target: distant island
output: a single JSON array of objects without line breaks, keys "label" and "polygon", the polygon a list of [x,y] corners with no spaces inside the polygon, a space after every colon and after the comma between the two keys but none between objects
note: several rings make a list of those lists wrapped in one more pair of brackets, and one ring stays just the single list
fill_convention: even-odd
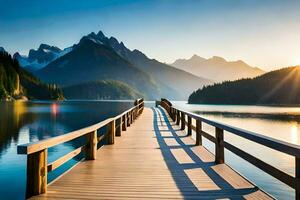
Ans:
[{"label": "distant island", "polygon": [[18,61],[14,59],[2,48],[0,52],[0,100],[26,100],[31,99],[50,100],[48,99],[56,100],[60,100],[64,99],[61,89],[54,84],[46,84],[42,82],[33,75],[20,67]]},{"label": "distant island", "polygon": [[293,67],[289,67],[278,70],[276,70],[254,78],[243,79],[235,81],[228,81],[204,87],[194,92],[189,96],[188,103],[193,104],[228,104],[243,105],[264,104],[291,105],[300,104],[300,66],[295,66]]}]

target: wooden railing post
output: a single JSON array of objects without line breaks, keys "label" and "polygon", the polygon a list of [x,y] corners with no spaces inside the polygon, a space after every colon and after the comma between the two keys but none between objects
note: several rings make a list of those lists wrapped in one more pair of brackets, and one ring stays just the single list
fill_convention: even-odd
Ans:
[{"label": "wooden railing post", "polygon": [[224,162],[224,133],[223,129],[217,128],[216,126],[215,138],[216,136],[215,153],[215,162],[218,164],[223,164]]},{"label": "wooden railing post", "polygon": [[135,122],[134,121],[133,116],[133,109],[130,113],[131,123]]},{"label": "wooden railing post", "polygon": [[133,122],[134,122],[136,118],[135,117],[135,109],[132,110],[132,114]]},{"label": "wooden railing post", "polygon": [[122,117],[117,120],[119,124],[116,128],[116,133],[114,134],[118,137],[120,137],[121,136],[122,128]]},{"label": "wooden railing post", "polygon": [[192,135],[192,119],[189,115],[188,118],[188,130],[187,134],[188,136]]},{"label": "wooden railing post", "polygon": [[138,107],[136,107],[135,110],[135,119],[139,118],[138,117]]},{"label": "wooden railing post", "polygon": [[127,119],[126,115],[127,117],[126,113],[124,116],[123,114],[122,121],[123,119],[122,127],[122,131],[126,131],[127,127]]},{"label": "wooden railing post", "polygon": [[97,130],[96,130],[88,134],[87,135],[87,140],[88,142],[86,146],[86,152],[85,156],[86,160],[94,160],[96,159],[97,147],[97,142],[98,144],[97,137]]},{"label": "wooden railing post", "polygon": [[300,159],[299,157],[295,157],[295,175],[296,183],[295,194],[296,192],[295,197],[296,200],[300,200]]},{"label": "wooden railing post", "polygon": [[182,111],[181,113],[181,130],[184,130],[185,128],[185,115]]},{"label": "wooden railing post", "polygon": [[114,120],[108,124],[108,128],[107,141],[108,144],[114,144],[115,128],[115,120]]},{"label": "wooden railing post", "polygon": [[174,121],[176,125],[177,119],[177,113],[175,108],[173,108]]},{"label": "wooden railing post", "polygon": [[177,115],[177,118],[176,125],[179,125],[180,123],[180,111],[178,110],[176,111]]},{"label": "wooden railing post", "polygon": [[176,109],[172,108],[172,118],[175,123],[176,120],[176,115],[175,110]]},{"label": "wooden railing post", "polygon": [[127,123],[128,121],[127,125],[129,128],[131,124],[131,120],[130,113],[129,111],[127,114],[127,121],[128,119]]},{"label": "wooden railing post", "polygon": [[200,120],[196,120],[196,144],[194,145],[202,145],[202,134],[201,136],[202,130],[202,122]]},{"label": "wooden railing post", "polygon": [[47,191],[47,149],[45,149],[28,155],[27,158],[27,177],[26,196],[27,198],[44,193]]}]

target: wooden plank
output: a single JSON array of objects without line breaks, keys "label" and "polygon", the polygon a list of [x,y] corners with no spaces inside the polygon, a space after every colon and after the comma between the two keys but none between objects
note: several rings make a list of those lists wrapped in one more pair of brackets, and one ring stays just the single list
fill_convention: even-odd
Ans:
[{"label": "wooden plank", "polygon": [[178,163],[183,164],[194,163],[194,162],[190,157],[185,151],[186,150],[180,149],[171,149],[171,152],[175,158]]},{"label": "wooden plank", "polygon": [[202,162],[207,162],[205,163],[213,162],[215,161],[215,157],[212,153],[208,152],[208,150],[203,147],[199,147],[195,146],[196,147],[192,147],[192,151],[200,158]]},{"label": "wooden plank", "polygon": [[166,145],[171,147],[172,146],[180,146],[178,142],[173,138],[164,138],[164,140],[166,144]]},{"label": "wooden plank", "polygon": [[[173,139],[173,141],[181,141],[178,135],[178,127],[173,127],[169,130],[170,123],[168,120],[164,121],[159,110],[155,110],[156,116],[150,108],[145,108],[143,113],[121,138],[115,138],[115,145],[105,145],[97,152],[97,156],[102,158],[89,162],[83,161],[59,179],[48,186],[48,193],[31,198],[33,199],[141,199],[222,199],[226,198],[231,199],[242,199],[244,195],[234,191],[234,188],[225,187],[220,183],[227,182],[218,176],[212,176],[211,172],[214,163],[204,163],[214,156],[202,146],[192,146],[181,143],[177,147],[165,145],[165,139]],[[167,126],[167,132],[177,132],[170,138],[162,138]],[[199,153],[204,162],[196,163],[191,157],[199,157]],[[238,184],[246,180],[237,174],[239,181],[233,184]],[[251,191],[247,192],[247,196],[253,194],[253,185],[249,185]],[[258,198],[266,194],[262,192],[252,195]],[[188,139],[193,142],[191,137],[186,137],[186,143]]]},{"label": "wooden plank", "polygon": [[61,157],[53,162],[49,164],[48,164],[47,168],[48,172],[50,172],[54,170],[62,165],[76,156],[81,153],[84,149],[84,147],[80,147],[76,149]]},{"label": "wooden plank", "polygon": [[234,188],[237,189],[250,188],[254,188],[254,187],[250,182],[246,180],[233,170],[228,166],[225,164],[220,164],[212,166],[212,169],[227,182]]},{"label": "wooden plank", "polygon": [[258,190],[254,192],[243,196],[244,199],[249,200],[265,200],[269,199],[269,196],[265,193],[262,191]]},{"label": "wooden plank", "polygon": [[200,168],[195,168],[197,169],[192,169],[184,170],[184,171],[187,175],[189,178],[197,188],[200,191],[205,191],[216,190],[216,191],[221,189],[207,174],[204,170]]}]

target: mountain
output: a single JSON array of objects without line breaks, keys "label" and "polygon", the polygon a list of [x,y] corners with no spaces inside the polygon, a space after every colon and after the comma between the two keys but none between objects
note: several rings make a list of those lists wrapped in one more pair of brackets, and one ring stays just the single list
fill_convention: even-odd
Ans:
[{"label": "mountain", "polygon": [[224,58],[215,56],[211,58],[207,59],[201,57],[194,54],[190,59],[179,59],[170,65],[178,68],[192,73],[198,76],[206,77],[207,78],[219,82],[229,80],[235,80],[243,78],[252,78],[263,74],[265,72],[258,68],[250,66],[244,62],[240,60],[236,61],[226,61]]},{"label": "mountain", "polygon": [[295,66],[273,71],[257,77],[250,79],[251,78],[234,81],[228,81],[220,83],[205,87],[196,91],[190,95],[188,102],[195,104],[264,104],[283,104],[287,105],[294,104],[300,104],[300,66]]},{"label": "mountain", "polygon": [[99,44],[103,44],[110,47],[120,56],[131,63],[136,67],[146,72],[151,75],[159,87],[161,93],[157,96],[163,96],[172,99],[184,100],[189,94],[197,88],[201,87],[213,82],[203,77],[196,76],[190,73],[173,67],[166,64],[161,63],[154,59],[150,59],[144,54],[138,50],[131,50],[126,47],[123,42],[119,42],[116,38],[112,37],[108,38],[100,31],[96,34],[92,33],[86,36],[88,38]]},{"label": "mountain", "polygon": [[108,100],[112,100],[117,99],[121,100],[128,99],[134,99],[141,98],[144,96],[143,95],[131,87],[127,84],[119,81],[109,80],[105,80],[103,81],[99,81],[84,83],[67,87],[63,88],[63,92],[66,98],[69,99],[83,99],[104,100],[102,99]]},{"label": "mountain", "polygon": [[51,62],[60,57],[64,55],[72,50],[72,47],[67,48],[63,50],[57,47],[48,45],[46,44],[41,44],[37,50],[31,49],[30,50],[28,56],[23,56],[16,52],[13,57],[18,60],[19,64],[24,68],[29,71],[35,71],[40,69],[44,67]]},{"label": "mountain", "polygon": [[0,100],[19,99],[63,99],[62,93],[60,89],[54,85],[48,85],[43,83],[38,79],[20,67],[17,60],[13,59],[7,52],[0,52]]},{"label": "mountain", "polygon": [[157,86],[148,74],[132,65],[131,63],[121,57],[110,47],[100,43],[97,43],[87,37],[83,37],[78,44],[73,47],[73,50],[50,63],[45,67],[35,73],[40,78],[48,83],[55,83],[64,86],[68,86],[87,82],[103,80],[115,80],[124,82],[139,91],[142,91],[149,99],[153,99],[157,98],[158,90]]},{"label": "mountain", "polygon": [[6,50],[2,47],[0,47],[0,52],[6,52]]},{"label": "mountain", "polygon": [[78,44],[74,45],[71,51],[53,61],[43,68],[34,73],[47,82],[67,86],[93,81],[106,80],[115,80],[123,82],[145,95],[147,99],[155,99],[163,96],[173,99],[184,100],[193,91],[197,88],[201,87],[212,82],[206,79],[194,75],[184,71],[159,62],[153,59],[150,59],[141,52],[137,50],[130,51],[123,43],[112,37],[108,38],[100,31],[97,34],[91,33],[83,37]]}]

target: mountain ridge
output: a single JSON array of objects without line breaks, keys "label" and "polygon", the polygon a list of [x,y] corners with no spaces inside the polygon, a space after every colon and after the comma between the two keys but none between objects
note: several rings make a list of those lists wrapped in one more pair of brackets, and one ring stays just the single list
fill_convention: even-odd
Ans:
[{"label": "mountain ridge", "polygon": [[[137,67],[146,72],[152,75],[156,80],[162,91],[162,95],[166,95],[170,98],[175,98],[185,99],[187,95],[198,87],[211,83],[211,81],[205,78],[197,76],[189,72],[179,69],[173,67],[153,59],[148,58],[144,53],[136,49],[131,50],[126,47],[123,42],[119,42],[116,38],[112,37],[109,38],[104,35],[102,31],[100,31],[96,34],[92,33],[86,36],[95,40],[112,47],[120,56],[132,63]],[[173,80],[177,80],[178,83],[183,83],[175,85]]]},{"label": "mountain ridge", "polygon": [[41,69],[51,62],[60,57],[64,55],[72,50],[72,47],[68,47],[64,49],[63,50],[55,46],[51,46],[47,44],[41,43],[37,50],[33,49],[30,49],[28,55],[29,56],[20,55],[17,51],[13,56],[13,58],[18,60],[19,64],[25,69],[31,72],[37,71],[37,70]]},{"label": "mountain ridge", "polygon": [[235,80],[243,78],[252,78],[260,75],[265,72],[259,68],[251,66],[241,60],[233,61],[229,61],[219,56],[214,56],[207,59],[199,56],[195,54],[191,58],[187,59],[178,59],[170,64],[173,66],[183,70],[188,71],[196,75],[201,75],[217,82],[229,80]]},{"label": "mountain ridge", "polygon": [[[60,85],[67,86],[93,81],[112,79],[124,82],[136,88],[140,91],[145,91],[151,99],[156,97],[155,94],[157,89],[150,76],[132,65],[132,64],[122,58],[109,47],[105,45],[97,43],[85,37],[83,37],[77,45],[74,45],[73,50],[61,57],[48,64],[48,65],[35,73],[39,77],[43,80],[49,83],[55,83]],[[132,80],[132,76],[136,76],[136,78]]]},{"label": "mountain ridge", "polygon": [[[91,41],[96,45],[103,48],[104,46],[108,47],[124,60],[128,63],[123,65],[129,65],[133,68],[145,73],[147,78],[145,78],[146,82],[148,81],[153,89],[152,91],[149,90],[145,92],[153,99],[158,98],[163,95],[172,99],[184,99],[194,90],[207,84],[212,83],[210,80],[196,76],[190,73],[173,67],[159,62],[157,60],[149,58],[139,50],[131,50],[126,47],[123,42],[119,42],[115,37],[106,37],[100,30],[96,35],[94,32],[82,37],[79,43],[73,46],[71,51],[51,62],[43,68],[35,72],[44,81],[65,85],[70,76],[66,77],[61,77],[61,81],[57,79],[62,75],[67,76],[63,73],[68,73],[68,71],[60,72],[60,69],[64,69],[63,65],[69,66],[68,62],[72,62],[72,60],[76,59],[74,56],[70,59],[70,54],[80,46],[81,42],[87,40]],[[93,66],[88,64],[92,60],[97,60],[98,66],[102,66],[101,70],[105,71],[107,67],[114,67],[111,65],[106,65],[106,60],[114,60],[110,57],[113,53],[108,56],[104,57],[102,61],[98,59],[96,55],[90,57],[88,56],[82,59],[87,63],[81,62],[73,63],[73,67],[69,67],[69,71],[73,68],[80,68],[86,70],[89,68],[93,68]],[[115,78],[117,80],[122,81],[132,86],[139,91],[144,91],[144,89],[140,86],[146,83],[139,81],[139,83],[134,83],[134,79],[139,79],[139,77],[129,78],[129,75],[125,78],[115,74]],[[109,75],[107,77],[101,76],[98,72],[98,80],[111,79],[115,79]],[[86,81],[96,81],[96,77],[91,79],[87,79]],[[80,75],[79,79],[83,76],[85,76],[84,70]],[[78,84],[79,82],[70,83],[69,84]],[[55,71],[50,73],[50,68]],[[178,84],[174,84],[175,79]],[[89,49],[85,50],[89,52]],[[83,67],[84,66],[90,66],[88,67]]]}]

